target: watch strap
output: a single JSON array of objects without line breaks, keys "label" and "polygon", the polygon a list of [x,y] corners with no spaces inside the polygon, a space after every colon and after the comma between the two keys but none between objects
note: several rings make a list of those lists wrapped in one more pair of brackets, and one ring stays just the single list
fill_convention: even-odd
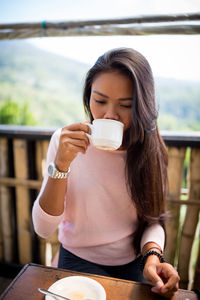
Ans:
[{"label": "watch strap", "polygon": [[67,171],[68,172],[64,172],[58,171],[56,168],[55,170],[53,178],[64,179],[66,179],[67,178],[69,173],[70,173],[70,166]]},{"label": "watch strap", "polygon": [[51,162],[48,167],[48,174],[51,178],[58,179],[65,179],[67,178],[69,173],[70,173],[70,166],[67,171],[68,172],[62,172],[57,169],[54,162]]}]

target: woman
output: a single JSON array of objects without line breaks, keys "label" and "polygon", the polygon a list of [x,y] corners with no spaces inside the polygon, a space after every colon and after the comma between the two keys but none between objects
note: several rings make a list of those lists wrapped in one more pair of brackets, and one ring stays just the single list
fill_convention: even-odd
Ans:
[{"label": "woman", "polygon": [[[152,291],[170,298],[178,288],[179,277],[175,269],[169,264],[163,262],[162,252],[164,245],[165,234],[164,230],[167,165],[167,152],[157,127],[157,112],[155,106],[154,83],[151,69],[146,59],[139,53],[133,49],[122,48],[109,51],[99,58],[86,76],[83,100],[85,110],[91,121],[95,119],[111,119],[121,121],[124,125],[123,144],[117,151],[106,151],[97,149],[90,144],[87,134],[91,132],[87,123],[80,123],[69,125],[55,132],[52,137],[47,156],[47,165],[50,165],[49,174],[46,172],[41,190],[33,208],[33,221],[36,233],[45,238],[54,232],[59,224],[59,239],[61,243],[58,267],[67,269],[139,281],[148,281],[153,285]],[[59,179],[54,176],[57,172],[61,172]],[[141,262],[144,267],[143,274],[140,267]]]}]

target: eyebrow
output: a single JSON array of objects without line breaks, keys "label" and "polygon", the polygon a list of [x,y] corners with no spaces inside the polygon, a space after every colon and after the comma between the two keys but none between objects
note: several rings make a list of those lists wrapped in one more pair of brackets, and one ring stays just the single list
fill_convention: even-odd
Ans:
[{"label": "eyebrow", "polygon": [[[105,98],[109,99],[109,96],[106,95],[102,93],[95,90],[93,90],[93,93],[95,93]],[[125,101],[129,100],[133,100],[133,97],[125,97],[123,98],[118,98],[118,100]]]}]

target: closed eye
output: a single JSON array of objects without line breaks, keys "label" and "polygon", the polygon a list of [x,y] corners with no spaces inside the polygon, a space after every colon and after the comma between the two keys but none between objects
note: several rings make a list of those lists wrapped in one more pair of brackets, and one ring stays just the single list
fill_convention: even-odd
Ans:
[{"label": "closed eye", "polygon": [[94,99],[95,101],[96,102],[101,104],[105,104],[106,102],[103,100]]},{"label": "closed eye", "polygon": [[126,108],[131,108],[133,106],[131,105],[122,105],[122,104],[119,106]]}]

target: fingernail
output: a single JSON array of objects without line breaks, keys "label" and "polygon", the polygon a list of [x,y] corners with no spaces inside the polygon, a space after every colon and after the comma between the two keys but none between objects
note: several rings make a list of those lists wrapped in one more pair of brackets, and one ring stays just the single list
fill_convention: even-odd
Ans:
[{"label": "fingernail", "polygon": [[159,293],[158,290],[157,290],[154,288],[152,288],[151,291],[155,293]]},{"label": "fingernail", "polygon": [[161,281],[157,281],[159,282],[156,282],[155,287],[159,288],[163,286],[163,283]]}]

